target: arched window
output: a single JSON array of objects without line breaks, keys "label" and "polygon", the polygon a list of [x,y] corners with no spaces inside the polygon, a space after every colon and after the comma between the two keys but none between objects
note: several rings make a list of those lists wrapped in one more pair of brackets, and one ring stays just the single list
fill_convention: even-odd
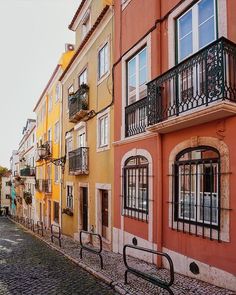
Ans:
[{"label": "arched window", "polygon": [[[184,223],[195,224],[197,234],[197,226],[212,228],[219,229],[220,225],[220,156],[218,151],[211,147],[205,146],[201,146],[196,148],[189,148],[184,150],[177,155],[174,167],[174,192],[173,196],[174,220],[178,222],[182,221],[183,230],[186,231]],[[189,233],[190,231],[190,225],[189,227]],[[204,236],[204,229],[203,231],[202,230]]]},{"label": "arched window", "polygon": [[146,219],[147,221],[148,211],[148,161],[145,157],[141,156],[130,157],[130,158],[126,160],[123,170],[124,182],[123,184],[124,196],[123,206],[125,215],[126,215],[143,220]]}]

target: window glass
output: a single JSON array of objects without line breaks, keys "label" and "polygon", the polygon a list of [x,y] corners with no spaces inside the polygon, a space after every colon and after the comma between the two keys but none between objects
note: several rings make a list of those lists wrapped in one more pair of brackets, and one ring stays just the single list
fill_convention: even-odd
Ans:
[{"label": "window glass", "polygon": [[60,97],[60,86],[58,83],[56,86],[56,101],[58,101]]},{"label": "window glass", "polygon": [[83,84],[87,84],[87,69],[86,69],[80,74],[79,79],[79,86]]},{"label": "window glass", "polygon": [[73,209],[73,186],[67,185],[67,206],[68,208]]},{"label": "window glass", "polygon": [[109,68],[109,64],[108,49],[108,43],[106,43],[103,48],[99,50],[98,57],[99,63],[98,61],[99,70],[99,74],[98,72],[99,79],[108,72]]},{"label": "window glass", "polygon": [[127,88],[128,96],[128,104],[131,104],[140,99],[144,98],[146,95],[147,72],[147,51],[146,47],[145,47],[131,59],[127,62],[127,84],[128,90]]},{"label": "window glass", "polygon": [[192,42],[192,11],[190,11],[184,15],[179,21],[179,47],[180,57],[181,61],[183,59],[192,53],[193,49]]},{"label": "window glass", "polygon": [[99,120],[99,146],[104,146],[108,145],[108,117],[107,115],[102,117]]}]

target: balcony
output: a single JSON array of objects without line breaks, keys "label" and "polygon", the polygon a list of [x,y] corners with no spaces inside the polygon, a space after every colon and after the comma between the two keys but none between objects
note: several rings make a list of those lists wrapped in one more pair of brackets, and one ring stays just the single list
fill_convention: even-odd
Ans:
[{"label": "balcony", "polygon": [[79,122],[80,121],[87,116],[89,111],[88,106],[88,92],[89,88],[86,84],[82,84],[76,93],[70,95],[69,98],[69,121],[75,123]]},{"label": "balcony", "polygon": [[75,175],[87,174],[89,173],[88,160],[88,154],[89,148],[85,147],[81,147],[73,151],[69,152],[69,173]]},{"label": "balcony", "polygon": [[147,126],[147,97],[144,98],[140,100],[139,100],[132,104],[127,106],[125,109],[125,136],[127,137],[135,135],[144,132]]},{"label": "balcony", "polygon": [[23,177],[34,177],[35,175],[35,169],[30,167],[27,167],[20,170],[20,176]]},{"label": "balcony", "polygon": [[148,85],[147,112],[148,126],[147,130],[162,133],[166,133],[197,125],[219,119],[222,119],[236,114],[236,76],[235,72],[236,60],[236,44],[222,37],[198,52],[147,84]]},{"label": "balcony", "polygon": [[37,161],[44,160],[42,159],[47,160],[50,158],[51,158],[52,154],[52,142],[50,141],[46,141],[45,143],[40,145],[40,146],[37,147],[37,151],[38,157]]},{"label": "balcony", "polygon": [[52,192],[52,181],[49,179],[46,180],[42,179],[37,179],[36,181],[35,188],[38,192],[42,192],[46,194],[51,194]]}]

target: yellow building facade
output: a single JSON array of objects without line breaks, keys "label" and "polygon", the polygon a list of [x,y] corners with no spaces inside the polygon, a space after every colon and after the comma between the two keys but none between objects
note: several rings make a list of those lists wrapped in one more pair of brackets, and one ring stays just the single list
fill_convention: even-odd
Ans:
[{"label": "yellow building facade", "polygon": [[61,136],[62,96],[61,82],[59,82],[59,78],[71,59],[74,53],[74,45],[66,44],[66,51],[62,56],[51,77],[41,95],[34,109],[37,118],[36,135],[37,148],[36,149],[36,208],[37,220],[42,221],[44,226],[48,227],[52,224],[61,224],[61,168],[59,159],[61,158]]},{"label": "yellow building facade", "polygon": [[101,235],[107,248],[111,248],[112,242],[112,233],[113,217],[112,213],[113,203],[113,171],[114,167],[113,146],[113,128],[114,124],[113,115],[112,86],[113,43],[112,28],[112,8],[101,0],[91,1],[82,1],[69,27],[76,34],[75,54],[71,61],[60,78],[63,90],[63,119],[62,142],[62,154],[66,155],[66,162],[62,190],[62,229],[63,233],[78,239],[80,230],[93,231]]}]

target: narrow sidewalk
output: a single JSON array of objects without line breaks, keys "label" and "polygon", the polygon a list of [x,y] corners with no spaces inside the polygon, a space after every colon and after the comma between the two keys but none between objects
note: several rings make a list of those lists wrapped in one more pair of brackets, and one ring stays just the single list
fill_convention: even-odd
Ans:
[{"label": "narrow sidewalk", "polygon": [[[52,248],[58,251],[72,261],[109,285],[113,286],[117,293],[124,294],[152,295],[153,294],[169,294],[168,292],[146,281],[131,274],[128,274],[128,284],[124,284],[124,274],[126,269],[123,260],[123,255],[103,250],[102,253],[104,264],[104,269],[101,271],[99,257],[85,250],[83,252],[83,260],[80,259],[80,246],[78,242],[69,237],[62,235],[62,247],[60,248],[57,240],[55,238],[54,243],[51,242],[50,233],[49,231],[45,231],[43,237],[33,232],[22,225],[10,219],[35,236],[48,244]],[[234,292],[224,289],[215,286],[196,279],[191,278],[175,273],[175,280],[171,288],[175,295],[216,295],[231,295],[235,294]],[[164,280],[168,280],[169,276],[168,270],[162,269],[157,270],[156,266],[145,262],[136,258],[128,257],[129,264],[136,267],[138,269],[146,272]]]}]

